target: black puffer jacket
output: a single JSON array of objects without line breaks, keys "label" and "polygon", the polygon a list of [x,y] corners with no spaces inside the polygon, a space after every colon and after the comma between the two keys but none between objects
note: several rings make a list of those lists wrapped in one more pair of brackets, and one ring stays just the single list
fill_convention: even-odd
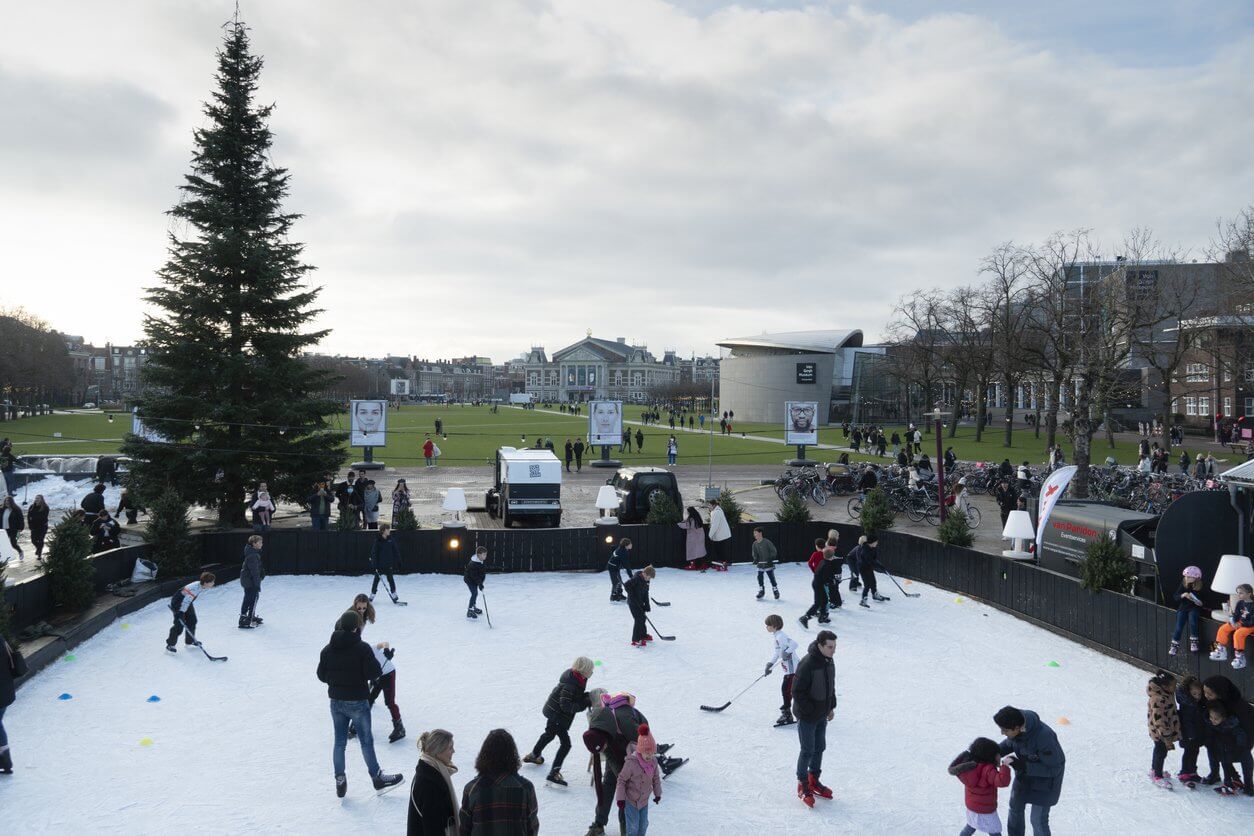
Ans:
[{"label": "black puffer jacket", "polygon": [[27,524],[32,531],[46,531],[49,526],[49,520],[50,508],[45,504],[41,506],[37,506],[32,504],[28,510],[27,515]]},{"label": "black puffer jacket", "polygon": [[574,669],[568,669],[560,676],[558,684],[554,687],[544,705],[542,713],[545,718],[562,722],[568,729],[576,714],[590,707],[590,699],[586,691],[586,679]]},{"label": "black puffer jacket", "polygon": [[86,514],[89,518],[97,515],[100,511],[105,509],[105,502],[103,494],[95,491],[93,491],[83,498],[80,503],[80,507]]},{"label": "black puffer jacket", "polygon": [[649,602],[649,581],[642,573],[637,573],[624,583],[624,588],[627,592],[629,609],[647,612],[651,609]]},{"label": "black puffer jacket", "polygon": [[814,722],[826,719],[826,715],[836,707],[834,662],[820,651],[816,640],[809,645],[807,652],[798,665],[793,684],[793,696],[794,712],[799,721]]},{"label": "black puffer jacket", "polygon": [[371,567],[377,572],[386,573],[393,572],[400,563],[400,552],[398,544],[394,536],[390,535],[385,538],[381,536],[376,537],[371,547],[370,558]]},{"label": "black puffer jacket", "polygon": [[355,632],[335,630],[328,644],[322,651],[317,669],[317,678],[328,685],[328,698],[340,700],[368,700],[370,684],[381,676],[381,669],[370,646]]},{"label": "black puffer jacket", "polygon": [[245,589],[258,589],[264,575],[261,552],[250,545],[245,547],[243,562],[241,567],[240,582],[241,587]]},{"label": "black puffer jacket", "polygon": [[470,560],[464,570],[464,580],[467,585],[478,587],[482,587],[486,576],[486,566],[481,562],[472,560]]}]

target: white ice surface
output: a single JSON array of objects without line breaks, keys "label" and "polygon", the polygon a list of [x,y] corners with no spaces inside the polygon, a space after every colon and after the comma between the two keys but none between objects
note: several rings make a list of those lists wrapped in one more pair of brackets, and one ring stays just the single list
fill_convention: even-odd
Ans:
[{"label": "white ice surface", "polygon": [[[96,483],[93,479],[70,481],[54,475],[30,482],[28,486],[18,486],[14,497],[20,502],[32,502],[38,494],[42,494],[45,500],[53,511],[72,510],[79,508],[81,500],[91,492]],[[122,490],[120,486],[106,487],[105,494],[106,507],[112,515],[118,504]],[[55,513],[49,521],[54,525],[61,517]]]},{"label": "white ice surface", "polygon": [[[253,632],[235,628],[241,590],[235,582],[204,594],[197,605],[202,640],[226,662],[213,664],[192,648],[170,657],[162,648],[171,617],[162,602],[115,623],[24,687],[4,718],[18,771],[0,779],[0,820],[8,833],[401,833],[420,731],[443,726],[456,734],[457,791],[473,776],[473,758],[489,728],[508,727],[525,753],[544,726],[540,708],[560,672],[580,653],[601,661],[589,685],[634,691],[658,738],[692,761],[665,782],[663,803],[651,810],[651,834],[957,833],[964,823],[962,785],[946,773],[947,763],[976,736],[997,736],[991,715],[1006,703],[1036,710],[1057,731],[1068,758],[1065,785],[1051,822],[1058,834],[1137,834],[1172,831],[1178,822],[1204,823],[1208,833],[1234,833],[1254,820],[1254,804],[1205,791],[1162,791],[1146,780],[1151,750],[1145,722],[1145,673],[949,593],[914,583],[922,598],[907,600],[881,576],[890,601],[869,611],[853,605],[835,613],[839,707],[829,730],[824,777],[837,796],[807,811],[795,797],[795,728],[775,729],[780,673],[759,683],[721,715],[700,712],[699,704],[721,704],[760,674],[770,645],[761,621],[778,611],[799,643],[814,639],[795,622],[809,601],[808,569],[791,564],[778,569],[785,600],[756,602],[753,571],[740,566],[725,574],[661,570],[652,594],[674,606],[652,610],[657,626],[679,640],[640,650],[629,646],[630,617],[624,605],[608,603],[609,584],[604,573],[489,576],[486,595],[495,626],[465,620],[466,589],[458,577],[426,575],[397,578],[408,607],[395,607],[384,598],[365,638],[397,646],[398,699],[410,737],[388,745],[389,716],[381,700],[373,712],[377,751],[383,768],[406,775],[406,787],[376,798],[354,740],[347,751],[348,797],[343,804],[335,798],[330,760],[331,732],[325,688],[313,675],[335,619],[368,584],[363,578],[269,577],[258,606],[267,623]],[[582,834],[594,815],[580,717],[572,730],[576,744],[563,769],[572,786],[560,791],[542,785],[546,767],[522,767],[538,790],[542,833]],[[1169,755],[1168,768],[1179,770],[1178,749]],[[999,806],[1004,819],[1009,793],[1003,790]]]}]

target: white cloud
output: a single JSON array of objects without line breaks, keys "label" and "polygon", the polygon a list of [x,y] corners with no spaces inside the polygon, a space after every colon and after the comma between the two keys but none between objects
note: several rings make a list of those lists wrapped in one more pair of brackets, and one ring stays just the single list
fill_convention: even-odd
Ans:
[{"label": "white cloud", "polygon": [[[1017,41],[987,18],[940,13],[906,22],[853,5],[755,9],[730,6],[698,15],[656,0],[380,3],[348,7],[275,0],[243,5],[256,51],[266,57],[259,98],[277,102],[275,161],[293,172],[292,209],[308,215],[294,228],[323,287],[329,351],[509,357],[535,341],[556,347],[594,330],[702,353],[721,337],[769,328],[858,327],[877,335],[896,297],[913,288],[971,282],[980,257],[1002,239],[1039,239],[1055,229],[1090,226],[1112,241],[1130,226],[1152,226],[1164,240],[1196,246],[1206,242],[1215,219],[1251,202],[1254,178],[1246,159],[1254,118],[1250,35],[1186,67],[1125,66],[1105,55]],[[5,304],[22,303],[66,330],[122,342],[140,335],[140,293],[164,255],[163,230],[211,82],[218,27],[233,8],[227,2],[79,4],[31,4],[12,11],[0,44],[0,80],[23,79],[10,138],[0,142],[0,266]]]}]

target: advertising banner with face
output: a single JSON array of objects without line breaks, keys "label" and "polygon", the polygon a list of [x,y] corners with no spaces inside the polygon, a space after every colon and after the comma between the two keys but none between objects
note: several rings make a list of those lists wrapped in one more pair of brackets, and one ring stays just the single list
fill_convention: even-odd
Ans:
[{"label": "advertising banner with face", "polygon": [[818,402],[795,402],[791,401],[785,403],[785,443],[796,445],[818,445]]},{"label": "advertising banner with face", "polygon": [[592,401],[589,405],[589,434],[590,444],[594,446],[609,445],[617,445],[621,443],[622,431],[622,401]]},{"label": "advertising banner with face", "polygon": [[410,381],[407,379],[390,379],[390,394],[394,396],[408,396],[410,393]]},{"label": "advertising banner with face", "polygon": [[350,445],[360,447],[384,447],[386,443],[386,400],[351,400],[350,405]]}]

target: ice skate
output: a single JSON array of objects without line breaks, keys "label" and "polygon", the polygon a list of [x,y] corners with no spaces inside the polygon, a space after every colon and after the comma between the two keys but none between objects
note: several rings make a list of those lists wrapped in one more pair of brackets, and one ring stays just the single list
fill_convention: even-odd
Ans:
[{"label": "ice skate", "polygon": [[884,602],[889,600],[889,598],[878,593],[872,593],[872,599],[877,602]]},{"label": "ice skate", "polygon": [[527,753],[522,759],[523,763],[528,763],[536,765],[542,765],[545,761],[543,756],[532,753]]},{"label": "ice skate", "polygon": [[403,776],[399,774],[388,774],[381,771],[373,777],[373,785],[378,795],[383,795],[403,782]]},{"label": "ice skate", "polygon": [[1197,637],[1190,637],[1190,652],[1195,654],[1199,652],[1199,641]]},{"label": "ice skate", "polygon": [[757,592],[756,598],[759,600],[763,599],[765,595],[765,591],[764,588],[760,588],[758,594]]},{"label": "ice skate", "polygon": [[796,720],[788,709],[783,709],[778,719],[775,721],[774,726],[778,728],[796,723]]},{"label": "ice skate", "polygon": [[553,769],[546,777],[546,784],[564,787],[569,786],[559,770]]},{"label": "ice skate", "polygon": [[870,606],[867,602],[865,598],[864,598],[860,600],[859,605],[862,607],[866,608],[870,608]]},{"label": "ice skate", "polygon": [[0,774],[13,774],[13,764],[11,755],[11,751],[7,745],[0,753]]},{"label": "ice skate", "polygon": [[803,629],[808,629],[809,625],[809,616],[801,616],[798,620]]},{"label": "ice skate", "polygon": [[466,616],[468,619],[475,620],[477,619],[477,611],[472,608],[468,608]]},{"label": "ice skate", "polygon": [[810,790],[817,796],[827,799],[833,799],[833,791],[821,783],[818,779],[818,775],[814,773],[809,773],[808,778]]},{"label": "ice skate", "polygon": [[778,600],[780,599],[780,593],[777,587],[773,587],[773,594],[775,599]]},{"label": "ice skate", "polygon": [[1170,644],[1169,651],[1168,650],[1169,656],[1177,656],[1179,649],[1179,640],[1172,640]]},{"label": "ice skate", "polygon": [[342,775],[336,775],[335,777],[336,791],[337,797],[342,799],[346,796],[347,786],[346,776]]},{"label": "ice skate", "polygon": [[393,743],[404,738],[406,735],[406,731],[401,721],[398,720],[393,722],[393,729],[388,738],[388,743]]},{"label": "ice skate", "polygon": [[1151,771],[1149,774],[1150,779],[1154,785],[1163,789],[1170,790],[1174,788],[1169,777],[1165,774],[1157,776]]},{"label": "ice skate", "polygon": [[797,791],[798,796],[807,807],[813,808],[815,804],[814,795],[807,783],[799,781]]}]

